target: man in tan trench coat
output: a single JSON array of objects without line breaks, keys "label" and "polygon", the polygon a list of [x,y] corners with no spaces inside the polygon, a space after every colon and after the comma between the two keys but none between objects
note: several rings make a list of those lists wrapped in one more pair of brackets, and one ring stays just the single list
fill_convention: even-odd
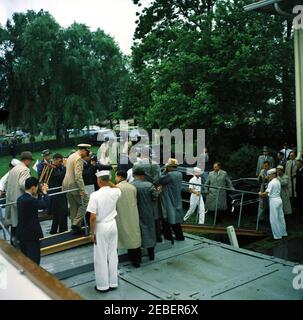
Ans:
[{"label": "man in tan trench coat", "polygon": [[[20,197],[24,193],[25,189],[25,180],[30,177],[30,170],[29,168],[33,160],[32,153],[27,151],[21,153],[21,163],[13,168],[10,172],[8,178],[7,186],[6,203],[16,202],[18,197]],[[17,208],[17,204],[6,206],[5,216],[6,224],[11,226],[12,244],[16,246],[16,230],[18,222]]]},{"label": "man in tan trench coat", "polygon": [[132,262],[135,267],[139,267],[141,260],[141,234],[139,220],[139,214],[137,204],[137,189],[132,185],[126,181],[127,177],[127,171],[118,171],[116,175],[116,183],[122,194],[117,203],[117,215],[116,219],[118,231],[118,248],[124,248],[128,249],[129,258]]},{"label": "man in tan trench coat", "polygon": [[67,160],[66,167],[66,172],[64,180],[63,179],[62,190],[64,191],[77,188],[80,190],[67,193],[67,198],[69,203],[70,209],[70,215],[72,226],[73,233],[81,233],[81,228],[83,224],[83,220],[86,210],[89,199],[89,197],[85,189],[83,178],[83,167],[84,163],[83,158],[85,158],[90,149],[91,145],[87,144],[79,144],[78,146],[79,150],[69,156]]}]

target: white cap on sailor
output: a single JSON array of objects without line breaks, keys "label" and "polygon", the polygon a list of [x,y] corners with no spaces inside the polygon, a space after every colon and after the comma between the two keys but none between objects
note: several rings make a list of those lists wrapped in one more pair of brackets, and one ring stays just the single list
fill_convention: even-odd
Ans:
[{"label": "white cap on sailor", "polygon": [[108,176],[110,176],[110,171],[108,170],[99,170],[101,171],[97,171],[96,174],[97,177]]},{"label": "white cap on sailor", "polygon": [[11,165],[15,167],[16,166],[20,164],[22,162],[17,159],[12,159],[11,161]]},{"label": "white cap on sailor", "polygon": [[268,176],[269,175],[274,174],[277,172],[276,168],[274,168],[267,171]]},{"label": "white cap on sailor", "polygon": [[202,170],[198,167],[194,167],[193,169],[193,173],[196,174],[201,174],[202,172]]}]

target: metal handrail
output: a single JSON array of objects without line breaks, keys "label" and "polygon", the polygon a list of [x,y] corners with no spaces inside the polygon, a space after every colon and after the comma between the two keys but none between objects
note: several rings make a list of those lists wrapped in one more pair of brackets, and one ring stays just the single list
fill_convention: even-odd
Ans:
[{"label": "metal handrail", "polygon": [[[56,187],[50,188],[48,190],[48,192],[51,191],[59,189],[62,189],[62,186],[58,187]],[[0,200],[5,200],[6,198],[7,197],[4,197],[0,198]]]},{"label": "metal handrail", "polygon": [[234,189],[223,187],[219,187],[203,184],[202,183],[200,184],[191,183],[184,181],[182,181],[182,184],[185,185],[190,185],[201,186],[214,189],[221,189],[223,190],[236,192],[243,193],[258,195],[259,197],[259,194],[258,193],[244,190]]},{"label": "metal handrail", "polygon": [[[243,205],[244,199],[244,195],[246,194],[250,194],[255,195],[259,197],[259,193],[244,190],[234,189],[223,187],[211,186],[211,185],[200,183],[202,184],[191,183],[184,181],[182,181],[182,185],[191,186],[198,186],[202,188],[203,187],[210,189],[210,188],[218,190],[216,198],[216,204],[215,209],[214,220],[213,225],[215,226],[216,225],[218,209],[218,203],[219,195],[221,190],[230,191],[241,193],[240,209],[239,213],[238,224],[238,228],[240,227],[241,223]],[[257,215],[256,230],[258,230],[258,217]],[[201,193],[200,197],[202,195],[202,191]],[[250,179],[254,179],[256,178],[252,178]]]},{"label": "metal handrail", "polygon": [[[79,188],[74,188],[76,189],[65,190],[67,191],[62,191],[50,194],[47,196],[51,197],[62,194],[68,193],[70,192],[79,191]],[[5,204],[0,204],[0,207],[3,208],[7,206],[13,205],[17,204],[17,201],[13,202],[12,202]]]},{"label": "metal handrail", "polygon": [[[76,188],[72,189],[58,192],[51,194],[47,195],[50,197],[57,196],[55,195],[65,194],[70,192],[79,191],[79,188]],[[4,238],[4,240],[7,240],[6,236],[6,232],[8,234],[10,239],[11,239],[12,236],[10,232],[5,226],[1,220],[0,221],[0,225],[3,230]],[[17,202],[13,202],[5,204],[0,204],[0,210],[5,207],[8,206],[17,204]],[[84,213],[84,223],[87,230],[87,225],[85,215]],[[55,189],[60,189],[58,188],[52,188]],[[60,188],[62,188],[61,186]]]}]

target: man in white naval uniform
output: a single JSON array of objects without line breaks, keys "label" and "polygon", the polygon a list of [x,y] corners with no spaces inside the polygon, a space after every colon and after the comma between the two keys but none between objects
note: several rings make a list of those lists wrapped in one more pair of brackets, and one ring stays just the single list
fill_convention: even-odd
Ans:
[{"label": "man in white naval uniform", "polygon": [[7,189],[8,177],[11,170],[13,168],[21,163],[18,159],[12,159],[10,163],[9,164],[9,170],[0,180],[0,197],[5,193]]},{"label": "man in white naval uniform", "polygon": [[105,137],[105,139],[100,146],[97,152],[97,158],[99,163],[103,165],[108,165],[109,163],[109,138],[107,137]]},{"label": "man in white naval uniform", "polygon": [[96,283],[95,289],[100,292],[105,292],[118,287],[118,257],[117,250],[118,238],[117,227],[115,218],[117,214],[116,207],[117,202],[121,195],[121,190],[113,185],[110,181],[110,171],[105,170],[96,172],[98,180],[99,190],[91,194],[87,209],[90,214],[90,222],[91,238],[94,243],[94,264]]},{"label": "man in white naval uniform", "polygon": [[281,193],[281,185],[277,177],[277,171],[275,168],[268,171],[268,175],[270,181],[265,192],[259,192],[260,196],[265,197],[269,196],[270,216],[270,222],[273,235],[274,239],[280,239],[285,236],[287,236],[286,225],[284,216],[282,200],[280,195]]},{"label": "man in white naval uniform", "polygon": [[201,177],[202,171],[200,168],[196,167],[192,170],[194,175],[190,180],[189,191],[191,192],[190,203],[190,207],[189,209],[184,217],[184,222],[186,222],[191,215],[195,213],[198,205],[199,208],[199,224],[204,224],[205,220],[205,208],[203,198],[201,195],[201,186],[197,186],[202,184],[201,183]]}]

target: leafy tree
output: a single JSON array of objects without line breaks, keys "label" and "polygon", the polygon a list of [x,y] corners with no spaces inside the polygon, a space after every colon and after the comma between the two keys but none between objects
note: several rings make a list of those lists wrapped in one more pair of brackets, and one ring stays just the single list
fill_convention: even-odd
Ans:
[{"label": "leafy tree", "polygon": [[[294,138],[294,127],[289,124],[294,123],[293,70],[293,58],[288,56],[292,49],[291,32],[281,17],[277,17],[256,13],[247,13],[242,9],[248,1],[241,0],[193,1],[171,0],[156,0],[140,14],[136,31],[132,60],[134,71],[133,81],[138,86],[133,115],[146,127],[156,126],[172,128],[207,128],[207,143],[215,150],[220,145],[231,149],[249,141],[255,144],[264,143],[278,136],[290,139]],[[288,116],[284,117],[286,111]]]},{"label": "leafy tree", "polygon": [[125,65],[125,60],[119,48],[112,38],[99,29],[92,33],[86,25],[74,23],[67,29],[63,29],[48,12],[42,10],[37,13],[33,11],[14,14],[12,21],[8,21],[5,29],[1,29],[0,38],[1,48],[1,58],[4,66],[1,70],[1,85],[6,89],[6,93],[2,99],[4,106],[9,110],[11,126],[21,126],[28,130],[38,130],[42,128],[51,133],[55,132],[58,139],[62,139],[62,132],[67,132],[67,128],[78,128],[95,123],[96,119],[107,119],[111,113],[119,109],[124,100],[124,89],[128,79],[128,71]]}]

